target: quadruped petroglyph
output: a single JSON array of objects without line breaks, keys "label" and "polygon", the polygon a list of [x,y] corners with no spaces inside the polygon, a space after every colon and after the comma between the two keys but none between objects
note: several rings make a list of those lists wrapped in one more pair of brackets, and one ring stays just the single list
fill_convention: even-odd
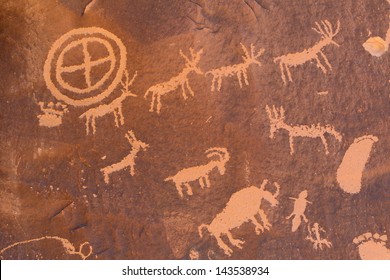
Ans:
[{"label": "quadruped petroglyph", "polygon": [[[54,42],[45,61],[43,74],[47,87],[55,98],[69,105],[76,106],[88,106],[98,103],[110,95],[120,82],[126,66],[126,49],[123,43],[118,37],[104,29],[95,27],[73,29]],[[99,76],[93,75],[95,67],[109,66],[103,74]],[[93,57],[90,50],[98,48],[104,50],[103,54],[98,58]],[[72,58],[79,52],[81,52],[82,60],[79,64],[74,65]],[[75,82],[75,77],[78,78],[81,74],[83,83]]]},{"label": "quadruped petroglyph", "polygon": [[124,76],[124,80],[121,81],[122,88],[121,91],[121,95],[108,104],[103,104],[96,107],[88,110],[79,117],[81,118],[85,118],[86,122],[86,134],[88,135],[90,131],[90,128],[92,128],[92,133],[95,134],[96,130],[96,119],[112,113],[114,116],[115,126],[119,128],[119,125],[124,125],[124,118],[122,110],[122,105],[124,101],[127,97],[137,97],[137,95],[130,92],[129,88],[132,84],[137,76],[137,71],[131,80],[129,79],[129,75],[127,71],[125,71]]},{"label": "quadruped petroglyph", "polygon": [[270,122],[270,137],[272,140],[275,136],[275,133],[279,130],[285,130],[289,133],[290,153],[291,155],[294,154],[294,144],[293,142],[295,137],[320,138],[324,146],[326,155],[330,153],[329,152],[327,142],[325,135],[326,134],[332,135],[339,143],[342,139],[342,135],[334,129],[334,127],[328,124],[324,126],[319,124],[313,125],[301,125],[295,126],[289,125],[285,123],[285,112],[283,106],[278,109],[274,106],[271,108],[266,104],[266,109]]},{"label": "quadruped petroglyph", "polygon": [[293,212],[285,219],[289,219],[293,217],[292,222],[292,232],[295,232],[301,224],[302,220],[307,224],[308,220],[305,215],[305,212],[307,205],[313,203],[306,199],[308,195],[308,193],[306,189],[299,194],[298,198],[296,198],[290,197],[291,200],[294,200],[294,205]]},{"label": "quadruped petroglyph", "polygon": [[331,23],[327,20],[323,20],[325,21],[321,21],[321,26],[317,21],[315,24],[317,28],[311,28],[321,35],[321,40],[312,47],[301,52],[293,53],[288,54],[277,57],[274,60],[275,63],[279,63],[281,74],[282,79],[285,85],[287,83],[286,74],[289,82],[293,82],[292,78],[291,73],[289,68],[304,64],[312,60],[315,60],[319,69],[325,74],[327,73],[327,69],[321,62],[320,58],[322,58],[329,70],[332,70],[332,67],[324,53],[322,49],[327,46],[332,44],[338,47],[340,46],[332,39],[337,35],[340,30],[340,23],[338,20],[336,30],[333,30]]},{"label": "quadruped petroglyph", "polygon": [[[275,192],[272,192],[265,190],[268,180],[264,180],[260,187],[252,186],[243,189],[233,194],[227,203],[225,208],[217,215],[209,225],[203,224],[198,227],[200,237],[202,238],[204,234],[204,229],[207,229],[209,233],[215,237],[218,245],[222,249],[226,255],[230,256],[234,252],[222,238],[224,234],[230,243],[241,250],[244,240],[234,239],[230,231],[235,228],[239,227],[246,222],[251,222],[255,227],[256,234],[258,235],[265,231],[270,229],[271,225],[267,218],[266,213],[261,208],[263,200],[267,201],[274,207],[279,204],[277,198],[280,191],[280,185],[274,182]],[[257,215],[259,215],[261,223],[258,220]]]},{"label": "quadruped petroglyph", "polygon": [[62,122],[63,115],[69,111],[66,104],[59,102],[56,103],[50,102],[47,105],[43,102],[39,102],[38,104],[42,112],[42,114],[37,115],[39,122],[39,126],[50,127],[48,128],[59,126],[63,123]]},{"label": "quadruped petroglyph", "polygon": [[308,231],[308,235],[306,238],[306,240],[308,240],[313,243],[313,247],[316,251],[319,247],[320,250],[324,249],[321,247],[324,245],[329,248],[333,247],[332,246],[332,243],[326,239],[321,237],[321,233],[325,234],[326,233],[324,229],[316,222],[315,222],[312,227],[309,224],[307,227]]},{"label": "quadruped petroglyph", "polygon": [[140,151],[146,151],[149,145],[137,139],[133,131],[129,130],[125,136],[132,148],[128,155],[118,162],[106,167],[102,168],[101,171],[103,174],[105,183],[109,184],[109,177],[112,173],[120,171],[124,169],[129,168],[130,173],[131,177],[135,175],[135,160],[137,156]]},{"label": "quadruped petroglyph", "polygon": [[202,49],[196,53],[191,47],[190,50],[191,58],[189,58],[180,50],[180,55],[185,61],[185,66],[182,70],[178,75],[173,77],[169,80],[165,82],[157,84],[149,88],[145,93],[144,98],[146,99],[151,92],[152,96],[151,104],[149,112],[153,112],[156,111],[157,114],[160,114],[162,106],[161,100],[161,96],[162,96],[176,90],[180,87],[181,89],[184,100],[188,98],[186,94],[187,89],[191,96],[194,96],[194,93],[189,84],[189,80],[188,75],[192,72],[202,75],[204,74],[198,65],[204,49]]},{"label": "quadruped petroglyph", "polygon": [[244,62],[242,63],[226,66],[208,71],[205,75],[212,75],[211,91],[216,91],[214,90],[220,91],[222,84],[222,79],[225,77],[237,76],[238,81],[241,89],[242,87],[242,77],[246,85],[249,85],[248,76],[247,72],[250,65],[254,64],[260,66],[261,66],[261,62],[257,59],[263,54],[265,50],[261,48],[255,55],[255,48],[253,44],[250,45],[250,53],[247,49],[242,43],[241,46],[244,53],[243,58]]},{"label": "quadruped petroglyph", "polygon": [[166,178],[165,181],[172,181],[175,183],[179,196],[183,199],[183,188],[186,187],[188,196],[193,194],[192,188],[189,183],[194,181],[198,181],[202,189],[206,187],[210,188],[209,174],[213,169],[217,169],[221,175],[224,175],[226,170],[226,164],[230,158],[230,156],[226,148],[214,147],[205,151],[207,158],[213,158],[206,164],[183,169],[179,171],[176,175]]},{"label": "quadruped petroglyph", "polygon": [[14,243],[0,250],[0,255],[4,254],[6,251],[17,246],[27,244],[44,240],[55,240],[61,242],[61,244],[65,250],[66,253],[70,255],[78,255],[81,259],[85,260],[86,259],[92,254],[93,250],[93,249],[89,242],[85,242],[81,244],[80,245],[79,250],[76,250],[74,245],[67,239],[56,236],[44,236],[42,237],[28,240],[17,242]]},{"label": "quadruped petroglyph", "polygon": [[380,235],[377,233],[373,234],[370,232],[361,235],[357,237],[352,242],[358,246],[360,258],[363,260],[390,260],[390,249],[386,248],[386,243],[388,239],[387,235]]}]

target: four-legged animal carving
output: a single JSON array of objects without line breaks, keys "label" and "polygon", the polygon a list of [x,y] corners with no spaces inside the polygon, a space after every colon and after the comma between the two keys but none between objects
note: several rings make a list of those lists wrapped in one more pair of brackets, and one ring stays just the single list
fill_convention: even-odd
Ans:
[{"label": "four-legged animal carving", "polygon": [[308,221],[304,213],[306,209],[307,203],[311,204],[311,202],[307,200],[306,199],[308,194],[306,190],[304,190],[299,194],[298,198],[295,198],[291,197],[289,198],[295,201],[293,211],[286,219],[291,219],[289,218],[293,217],[292,224],[292,232],[295,232],[298,228],[303,220],[307,223]]},{"label": "four-legged animal carving", "polygon": [[124,124],[124,117],[122,111],[122,104],[125,99],[130,96],[137,97],[137,96],[129,91],[129,88],[134,81],[137,75],[137,71],[129,82],[129,76],[127,71],[125,71],[125,81],[122,81],[121,84],[123,87],[121,96],[120,96],[108,104],[104,104],[97,106],[99,107],[92,108],[88,110],[79,117],[86,119],[86,133],[88,136],[91,126],[93,135],[96,131],[96,118],[105,116],[112,113],[114,114],[115,126],[117,127]]},{"label": "four-legged animal carving", "polygon": [[321,227],[320,227],[318,223],[314,223],[312,229],[308,224],[308,235],[306,238],[306,240],[308,240],[312,242],[313,243],[313,247],[316,251],[318,248],[322,250],[322,245],[324,245],[328,247],[328,248],[332,247],[332,243],[326,239],[321,238],[321,234],[319,233],[326,233],[325,230]]},{"label": "four-legged animal carving", "polygon": [[291,83],[292,81],[291,73],[289,68],[293,66],[295,67],[303,64],[314,59],[317,63],[317,67],[321,69],[323,73],[327,73],[327,70],[320,60],[321,57],[331,71],[332,67],[322,50],[325,47],[331,44],[339,46],[333,39],[338,33],[340,29],[340,21],[337,22],[337,26],[334,32],[331,23],[327,20],[321,22],[322,28],[317,22],[315,23],[317,28],[312,29],[321,35],[321,40],[312,47],[301,52],[293,53],[276,57],[274,60],[275,63],[279,63],[281,73],[284,84],[287,84],[286,77],[286,73],[288,78]]},{"label": "four-legged animal carving", "polygon": [[[223,210],[217,215],[209,225],[204,224],[200,225],[198,229],[200,237],[203,238],[203,230],[207,229],[216,239],[218,246],[223,250],[225,254],[230,256],[233,251],[222,239],[222,235],[225,235],[231,244],[241,249],[244,241],[236,239],[234,239],[230,231],[240,226],[244,223],[250,221],[255,225],[255,231],[258,235],[271,227],[266,214],[261,208],[263,200],[267,201],[271,204],[272,208],[278,204],[277,197],[279,195],[280,187],[277,183],[273,183],[276,189],[277,190],[273,193],[264,189],[269,180],[264,180],[260,187],[251,186],[243,189],[233,194]],[[261,225],[256,216],[259,215],[262,223]]]},{"label": "four-legged animal carving", "polygon": [[131,176],[135,176],[135,160],[137,156],[138,153],[142,150],[146,150],[149,146],[149,145],[137,139],[136,138],[134,132],[130,130],[125,136],[132,147],[132,149],[128,155],[126,156],[120,161],[109,166],[102,168],[101,171],[103,174],[105,183],[109,184],[109,175],[115,172],[122,170],[129,167]]},{"label": "four-legged animal carving", "polygon": [[[255,64],[261,67],[261,63],[257,59],[264,53],[264,49],[260,49],[255,55],[254,51],[254,47],[251,43],[251,49],[250,54],[245,46],[241,44],[244,54],[242,57],[244,61],[243,63],[227,66],[211,70],[205,73],[208,75],[212,75],[213,77],[211,87],[211,91],[215,90],[220,91],[222,83],[222,77],[228,77],[236,75],[240,86],[242,89],[242,76],[246,85],[249,85],[247,73],[248,68],[251,64]],[[217,82],[217,87],[216,85]]]},{"label": "four-legged animal carving", "polygon": [[214,168],[217,168],[221,175],[224,175],[226,162],[229,160],[230,156],[226,148],[220,148],[217,147],[209,149],[205,152],[208,158],[216,157],[212,160],[210,162],[204,165],[196,166],[184,169],[178,172],[176,175],[166,178],[165,181],[169,181],[172,180],[175,184],[180,197],[183,197],[183,187],[187,187],[187,195],[193,195],[192,189],[189,182],[195,181],[199,181],[201,188],[207,187],[208,188],[210,187],[209,174]]},{"label": "four-legged animal carving", "polygon": [[200,60],[203,50],[198,51],[200,52],[195,53],[193,49],[190,47],[191,59],[184,55],[180,49],[180,55],[184,58],[185,62],[185,66],[183,70],[176,76],[171,78],[169,81],[157,84],[149,88],[145,93],[144,98],[146,99],[150,92],[152,95],[152,99],[150,108],[149,112],[153,112],[156,110],[157,114],[160,114],[161,108],[162,106],[160,97],[181,87],[183,97],[186,101],[187,97],[186,92],[186,87],[190,94],[190,95],[194,96],[194,93],[189,84],[188,75],[192,72],[203,74],[203,73],[199,67],[198,64]]},{"label": "four-legged animal carving", "polygon": [[285,123],[285,113],[283,107],[276,109],[274,105],[271,109],[267,104],[266,109],[267,113],[270,120],[270,138],[273,139],[276,131],[283,129],[289,133],[290,152],[291,156],[294,152],[294,148],[293,141],[295,137],[320,138],[324,146],[326,154],[329,154],[327,142],[325,135],[327,133],[335,137],[336,140],[341,141],[342,137],[340,133],[335,130],[332,126],[328,125],[322,126],[319,124],[310,126],[306,125],[292,126]]}]

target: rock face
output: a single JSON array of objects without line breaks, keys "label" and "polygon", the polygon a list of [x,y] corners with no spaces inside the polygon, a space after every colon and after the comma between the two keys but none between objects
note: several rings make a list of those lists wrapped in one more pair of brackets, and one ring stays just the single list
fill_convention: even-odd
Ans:
[{"label": "rock face", "polygon": [[[390,63],[388,51],[389,3],[384,0],[320,0],[316,1],[246,0],[133,1],[79,0],[0,0],[0,113],[0,156],[0,258],[8,259],[332,259],[389,258],[386,232],[390,231],[390,155],[389,96]],[[354,140],[366,135],[376,140],[361,152],[353,146],[353,157],[342,160]],[[370,38],[382,38],[380,48],[365,44]],[[373,244],[381,250],[377,255],[371,250]],[[336,175],[339,167],[343,173],[339,182]]]}]

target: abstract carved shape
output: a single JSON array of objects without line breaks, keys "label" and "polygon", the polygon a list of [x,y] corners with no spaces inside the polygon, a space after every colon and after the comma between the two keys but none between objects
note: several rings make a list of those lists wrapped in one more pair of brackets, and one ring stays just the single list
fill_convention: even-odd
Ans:
[{"label": "abstract carved shape", "polygon": [[374,143],[378,141],[378,138],[372,135],[366,135],[355,139],[354,141],[347,150],[339,167],[337,171],[337,180],[340,186],[344,191],[348,193],[353,194],[359,193],[361,189],[361,185],[362,175],[366,164],[368,160]]},{"label": "abstract carved shape", "polygon": [[[218,245],[222,249],[226,255],[230,256],[233,251],[222,239],[222,235],[226,235],[230,243],[241,250],[244,241],[238,239],[234,239],[230,231],[248,221],[252,222],[254,224],[256,234],[258,235],[265,231],[270,229],[271,225],[268,220],[265,212],[261,208],[262,201],[265,200],[271,204],[272,208],[278,204],[277,197],[279,195],[280,187],[277,183],[273,183],[276,189],[274,193],[264,190],[269,180],[264,180],[260,187],[251,186],[243,189],[233,194],[226,205],[226,206],[213,220],[209,225],[204,224],[200,225],[198,229],[200,237],[203,238],[203,230],[207,229],[209,233],[215,237]],[[258,221],[256,215],[259,215],[262,224]]]},{"label": "abstract carved shape", "polygon": [[322,250],[322,246],[324,245],[329,248],[333,247],[332,246],[332,243],[326,239],[321,238],[321,232],[324,233],[326,233],[324,229],[321,227],[320,227],[318,223],[314,223],[312,228],[309,224],[308,226],[308,235],[306,238],[306,240],[308,240],[313,243],[313,247],[316,251],[319,247],[320,250]]},{"label": "abstract carved shape", "polygon": [[227,162],[230,158],[230,156],[226,148],[221,148],[215,147],[209,149],[205,151],[207,158],[217,157],[213,160],[208,163],[204,165],[196,166],[180,170],[176,175],[167,178],[163,181],[172,181],[175,183],[179,196],[183,198],[183,188],[186,187],[188,195],[193,195],[192,189],[189,183],[193,181],[198,181],[202,189],[205,187],[210,188],[209,173],[215,168],[217,168],[221,175],[224,175],[226,169],[225,166]]},{"label": "abstract carved shape", "polygon": [[373,56],[379,57],[383,55],[388,49],[388,43],[387,43],[380,37],[370,37],[363,45],[364,49],[368,52]]},{"label": "abstract carved shape", "polygon": [[67,106],[58,101],[55,105],[52,101],[45,106],[44,102],[39,102],[38,104],[43,114],[40,114],[37,116],[39,121],[39,126],[52,127],[60,126],[62,123],[62,118],[64,114],[68,112]]},{"label": "abstract carved shape", "polygon": [[[43,75],[48,88],[57,99],[74,106],[87,106],[98,103],[111,94],[112,92],[120,82],[126,66],[126,49],[122,42],[118,37],[104,29],[96,27],[86,27],[72,30],[60,37],[52,46],[45,62]],[[108,70],[103,75],[97,76],[93,74],[95,67],[108,66]],[[83,58],[80,64],[70,65],[72,57],[77,56],[77,52],[81,52]],[[104,57],[95,58],[91,53],[91,49],[104,49]],[[83,85],[75,85],[75,81],[71,77],[79,76],[82,72]],[[119,56],[118,60],[115,53]]]},{"label": "abstract carved shape", "polygon": [[290,197],[290,199],[295,200],[294,205],[293,212],[285,219],[291,219],[289,218],[293,217],[292,224],[292,232],[295,232],[301,224],[302,220],[306,222],[307,223],[308,221],[304,213],[308,204],[309,204],[313,203],[307,200],[306,200],[308,193],[306,189],[299,194],[298,198],[294,198]]},{"label": "abstract carved shape", "polygon": [[390,260],[390,249],[386,248],[386,243],[388,239],[386,234],[381,236],[377,233],[373,234],[369,232],[356,237],[353,241],[358,247],[360,258],[363,260]]},{"label": "abstract carved shape", "polygon": [[331,44],[339,46],[333,39],[338,33],[340,29],[340,21],[337,22],[337,26],[334,32],[331,23],[327,20],[323,20],[325,21],[321,21],[322,27],[317,22],[315,23],[317,28],[311,28],[315,31],[321,35],[321,40],[312,47],[301,52],[293,53],[280,56],[275,58],[274,61],[275,63],[279,63],[281,74],[282,79],[285,85],[287,83],[286,78],[287,73],[288,80],[292,83],[292,79],[289,67],[295,67],[303,64],[312,60],[315,60],[317,64],[317,67],[321,69],[324,74],[326,74],[327,70],[320,60],[321,57],[331,71],[332,67],[322,50],[325,47]]},{"label": "abstract carved shape", "polygon": [[327,133],[335,137],[336,141],[341,141],[342,137],[340,133],[336,131],[333,127],[329,125],[321,126],[320,124],[314,125],[303,125],[295,126],[289,125],[285,123],[285,112],[283,106],[278,109],[273,105],[272,109],[266,104],[266,109],[268,116],[270,120],[270,138],[273,139],[275,134],[278,130],[285,129],[289,134],[290,152],[291,156],[294,152],[294,148],[293,141],[295,137],[320,138],[324,146],[326,154],[329,154],[327,142],[325,135]]}]

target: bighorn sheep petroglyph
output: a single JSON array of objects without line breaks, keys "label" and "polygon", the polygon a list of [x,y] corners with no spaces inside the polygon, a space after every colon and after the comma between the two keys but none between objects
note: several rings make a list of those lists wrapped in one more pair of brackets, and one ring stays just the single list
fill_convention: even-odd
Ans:
[{"label": "bighorn sheep petroglyph", "polygon": [[187,100],[186,88],[193,97],[194,93],[189,84],[188,75],[192,72],[203,75],[203,73],[199,67],[198,64],[200,60],[203,49],[197,52],[196,52],[190,47],[191,59],[183,54],[182,50],[180,50],[180,55],[184,58],[185,62],[185,66],[181,72],[176,76],[165,82],[157,84],[149,88],[145,93],[144,98],[146,99],[150,92],[152,95],[150,110],[148,111],[153,112],[156,110],[157,114],[160,114],[162,106],[160,97],[181,87],[184,100]]},{"label": "bighorn sheep petroglyph", "polygon": [[294,152],[294,147],[293,142],[295,137],[320,138],[324,146],[326,154],[329,154],[327,142],[325,135],[327,133],[335,137],[337,141],[342,141],[342,135],[338,132],[330,125],[321,126],[320,124],[314,125],[301,125],[295,126],[289,125],[285,123],[285,112],[283,106],[278,109],[273,105],[272,109],[266,104],[266,109],[268,116],[270,120],[270,138],[273,139],[275,134],[278,130],[285,129],[289,134],[290,152],[291,156]]},{"label": "bighorn sheep petroglyph", "polygon": [[166,178],[165,181],[173,181],[175,184],[180,197],[183,197],[183,188],[186,187],[188,196],[193,194],[192,189],[189,182],[195,181],[199,181],[201,188],[207,187],[208,188],[210,187],[209,174],[216,167],[222,176],[226,170],[225,166],[227,162],[230,158],[230,156],[226,148],[222,148],[214,147],[205,151],[207,158],[215,158],[206,164],[192,167],[180,170],[176,175]]},{"label": "bighorn sheep petroglyph", "polygon": [[[243,189],[233,194],[227,203],[225,208],[220,213],[216,215],[212,222],[208,225],[204,224],[200,225],[198,229],[200,237],[202,238],[204,229],[207,229],[211,235],[215,237],[218,245],[224,252],[225,254],[230,256],[233,251],[222,239],[222,235],[226,235],[231,244],[241,249],[244,241],[238,239],[234,239],[230,231],[248,221],[254,223],[256,235],[258,235],[265,231],[270,229],[271,225],[268,220],[265,212],[261,208],[263,200],[268,201],[272,207],[276,206],[278,203],[277,198],[280,191],[280,187],[277,183],[273,183],[276,189],[275,193],[265,190],[268,180],[264,180],[260,187],[251,186]],[[259,215],[262,224],[258,221],[256,215]]]}]

